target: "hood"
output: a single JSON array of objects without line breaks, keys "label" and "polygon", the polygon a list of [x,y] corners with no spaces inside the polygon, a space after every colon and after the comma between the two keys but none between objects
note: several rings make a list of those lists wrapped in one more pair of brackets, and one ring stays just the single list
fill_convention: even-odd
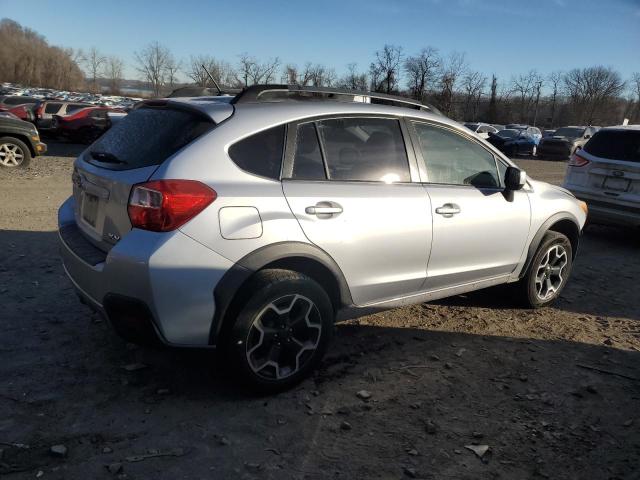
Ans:
[{"label": "hood", "polygon": [[574,143],[577,139],[578,141],[578,137],[557,136],[554,135],[554,136],[542,138],[546,141],[552,141],[550,140],[557,141],[563,141],[569,143]]},{"label": "hood", "polygon": [[529,177],[526,177],[528,181],[533,188],[535,190],[540,192],[544,191],[548,191],[559,192],[575,199],[575,195],[568,190],[562,187],[558,186],[545,182],[537,180],[533,180]]},{"label": "hood", "polygon": [[0,117],[0,125],[10,126],[27,130],[36,131],[35,127],[32,123],[19,119],[12,118],[8,117]]}]

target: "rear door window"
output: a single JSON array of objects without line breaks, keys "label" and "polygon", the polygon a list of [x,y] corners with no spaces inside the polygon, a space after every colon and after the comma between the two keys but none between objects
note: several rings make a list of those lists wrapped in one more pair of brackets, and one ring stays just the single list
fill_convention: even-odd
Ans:
[{"label": "rear door window", "polygon": [[343,118],[318,121],[317,126],[320,139],[324,148],[324,153],[330,180],[347,181],[369,181],[390,183],[399,182],[411,182],[410,173],[407,155],[399,121],[394,119],[378,118]]},{"label": "rear door window", "polygon": [[274,180],[280,178],[284,145],[285,129],[285,125],[281,125],[257,133],[235,143],[229,149],[229,156],[236,165],[243,170],[249,173]]},{"label": "rear door window", "polygon": [[88,105],[76,104],[68,104],[66,108],[66,113],[69,114],[84,108],[87,108]]},{"label": "rear door window", "polygon": [[54,114],[58,113],[62,105],[63,104],[57,103],[48,103],[45,108],[45,113],[50,114]]},{"label": "rear door window", "polygon": [[216,125],[212,121],[190,112],[168,108],[147,108],[143,107],[133,111],[105,133],[99,140],[92,145],[87,155],[89,163],[95,163],[104,168],[119,170],[126,170],[160,164],[183,147],[210,130]]},{"label": "rear door window", "polygon": [[640,130],[600,130],[585,144],[584,149],[588,153],[598,157],[609,159],[627,161],[636,163],[640,163]]}]

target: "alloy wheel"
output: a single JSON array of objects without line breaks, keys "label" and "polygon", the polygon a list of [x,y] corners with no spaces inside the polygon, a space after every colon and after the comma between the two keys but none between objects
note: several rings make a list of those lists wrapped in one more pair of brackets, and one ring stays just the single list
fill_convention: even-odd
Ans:
[{"label": "alloy wheel", "polygon": [[293,375],[306,365],[319,345],[322,328],[321,315],[316,305],[307,297],[297,294],[292,294],[280,298],[270,303],[261,310],[255,318],[248,333],[246,344],[246,355],[249,366],[256,375],[271,380],[281,380]]},{"label": "alloy wheel", "polygon": [[0,145],[0,165],[7,167],[17,167],[23,162],[24,158],[24,153],[22,149],[19,145],[7,142]]},{"label": "alloy wheel", "polygon": [[549,299],[560,290],[565,280],[563,272],[568,263],[568,255],[566,249],[561,245],[552,245],[546,252],[542,258],[536,270],[535,283],[536,294],[540,300],[545,301]]}]

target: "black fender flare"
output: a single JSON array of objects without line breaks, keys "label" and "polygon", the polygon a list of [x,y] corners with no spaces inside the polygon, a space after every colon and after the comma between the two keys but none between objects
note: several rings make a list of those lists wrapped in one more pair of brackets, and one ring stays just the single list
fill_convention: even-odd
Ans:
[{"label": "black fender flare", "polygon": [[236,295],[243,285],[253,274],[271,263],[288,258],[305,258],[319,263],[333,275],[338,285],[341,307],[353,304],[349,287],[343,273],[331,256],[317,246],[302,242],[278,242],[260,248],[246,255],[227,270],[214,289],[214,294],[215,311],[210,332],[209,344],[215,345],[220,334],[223,322]]},{"label": "black fender flare", "polygon": [[569,212],[558,212],[550,217],[540,226],[529,245],[526,259],[522,269],[519,275],[519,279],[523,278],[528,270],[541,242],[545,235],[550,229],[550,227],[560,221],[567,220],[572,222],[576,227],[578,234],[575,244],[573,245],[572,257],[575,259],[577,253],[580,236],[582,232],[579,225],[579,222],[573,214]]}]

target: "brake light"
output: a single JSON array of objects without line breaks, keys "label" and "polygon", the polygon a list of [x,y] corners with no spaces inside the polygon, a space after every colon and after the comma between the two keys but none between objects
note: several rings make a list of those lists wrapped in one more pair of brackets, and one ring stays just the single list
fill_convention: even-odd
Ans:
[{"label": "brake light", "polygon": [[569,162],[568,165],[571,166],[578,167],[582,167],[590,163],[589,161],[578,154],[574,153],[571,157]]},{"label": "brake light", "polygon": [[131,192],[128,207],[128,213],[133,227],[151,231],[164,232],[177,229],[197,215],[217,198],[217,193],[209,187],[197,181],[189,180],[158,180],[135,185]]}]

